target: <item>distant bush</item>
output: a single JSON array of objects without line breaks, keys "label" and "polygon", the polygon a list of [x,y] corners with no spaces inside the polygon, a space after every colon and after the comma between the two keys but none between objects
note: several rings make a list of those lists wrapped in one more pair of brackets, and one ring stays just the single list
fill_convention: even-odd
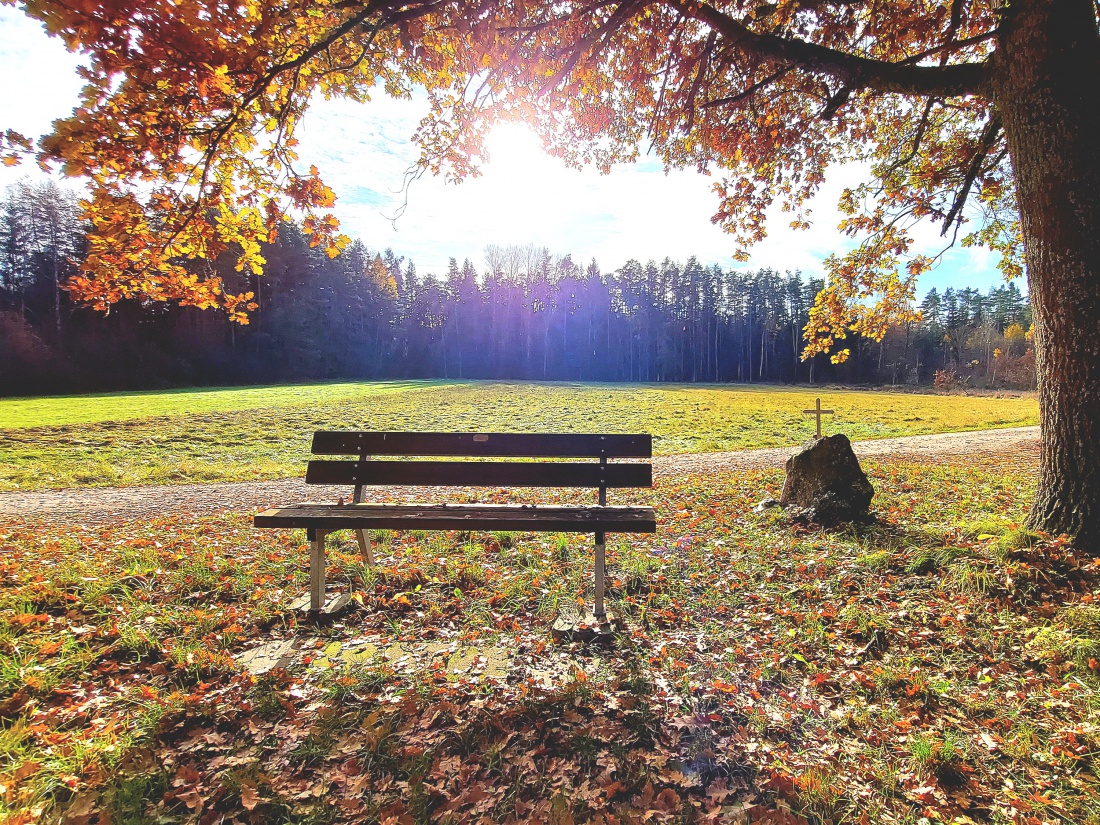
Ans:
[{"label": "distant bush", "polygon": [[1037,379],[1035,353],[1034,349],[1028,349],[1024,354],[1018,357],[1004,356],[998,368],[998,383],[1009,389],[1031,390],[1037,387]]},{"label": "distant bush", "polygon": [[50,376],[57,374],[59,365],[54,353],[18,311],[0,311],[0,361],[0,395],[30,394],[51,391]]},{"label": "distant bush", "polygon": [[960,376],[954,368],[936,371],[934,374],[934,385],[935,389],[946,392],[963,389],[969,386],[969,377]]}]

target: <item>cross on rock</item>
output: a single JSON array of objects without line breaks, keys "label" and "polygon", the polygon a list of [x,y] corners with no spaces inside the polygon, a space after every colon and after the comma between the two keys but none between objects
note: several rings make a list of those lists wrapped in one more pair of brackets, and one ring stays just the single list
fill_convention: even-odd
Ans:
[{"label": "cross on rock", "polygon": [[803,415],[816,415],[816,438],[822,437],[822,428],[821,430],[822,415],[833,414],[836,412],[830,409],[822,409],[820,398],[816,399],[815,409],[804,410]]}]

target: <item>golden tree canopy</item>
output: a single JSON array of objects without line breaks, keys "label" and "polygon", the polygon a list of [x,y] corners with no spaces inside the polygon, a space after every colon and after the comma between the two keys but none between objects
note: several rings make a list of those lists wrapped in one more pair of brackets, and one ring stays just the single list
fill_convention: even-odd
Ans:
[{"label": "golden tree canopy", "polygon": [[[262,272],[260,245],[288,212],[301,214],[311,241],[335,255],[347,242],[327,210],[335,201],[319,170],[296,165],[295,129],[316,94],[367,101],[371,94],[407,95],[417,85],[429,89],[432,110],[417,132],[423,170],[462,177],[475,173],[482,136],[495,120],[517,117],[534,126],[550,151],[572,164],[629,161],[650,145],[670,168],[694,167],[715,174],[716,222],[732,234],[739,254],[764,235],[764,212],[779,203],[799,227],[810,219],[804,208],[832,164],[855,160],[869,163],[870,176],[843,192],[844,232],[861,240],[854,252],[827,260],[831,278],[811,314],[808,352],[825,351],[852,330],[879,337],[890,321],[910,316],[915,277],[933,263],[911,251],[910,225],[923,218],[938,222],[952,240],[966,221],[963,205],[973,201],[984,214],[962,240],[1000,250],[1006,275],[1019,274],[1020,243],[1005,141],[988,86],[996,64],[997,5],[985,0],[837,0],[601,2],[348,2],[341,0],[274,2],[30,0],[24,10],[89,60],[81,106],[41,142],[41,157],[91,181],[85,212],[92,230],[88,257],[71,291],[102,307],[128,297],[224,307],[236,319],[245,319],[251,295],[229,294],[204,261],[232,249],[240,271]],[[19,135],[5,134],[0,155],[11,158],[23,148]]]}]

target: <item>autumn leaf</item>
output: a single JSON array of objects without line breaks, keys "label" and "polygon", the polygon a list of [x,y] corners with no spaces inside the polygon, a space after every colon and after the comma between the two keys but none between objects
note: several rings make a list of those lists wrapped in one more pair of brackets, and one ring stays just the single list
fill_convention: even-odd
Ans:
[{"label": "autumn leaf", "polygon": [[241,787],[240,793],[242,806],[249,812],[253,811],[262,801],[258,791],[255,786],[246,784]]}]

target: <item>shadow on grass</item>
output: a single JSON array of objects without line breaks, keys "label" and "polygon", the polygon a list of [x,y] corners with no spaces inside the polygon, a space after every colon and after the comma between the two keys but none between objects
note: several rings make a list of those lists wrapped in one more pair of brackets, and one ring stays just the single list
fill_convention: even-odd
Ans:
[{"label": "shadow on grass", "polygon": [[586,678],[573,678],[551,690],[521,689],[507,696],[429,671],[396,692],[394,674],[379,665],[345,668],[325,679],[319,699],[302,708],[295,697],[297,681],[284,670],[274,670],[229,697],[187,708],[161,724],[153,749],[133,749],[101,791],[96,807],[109,810],[112,822],[230,821],[311,823],[392,821],[397,822],[527,821],[588,822],[609,814],[623,821],[678,821],[692,811],[720,812],[752,804],[758,771],[737,740],[747,718],[713,700],[702,701],[688,714],[671,716],[662,709],[669,697],[638,666],[596,691]]}]

